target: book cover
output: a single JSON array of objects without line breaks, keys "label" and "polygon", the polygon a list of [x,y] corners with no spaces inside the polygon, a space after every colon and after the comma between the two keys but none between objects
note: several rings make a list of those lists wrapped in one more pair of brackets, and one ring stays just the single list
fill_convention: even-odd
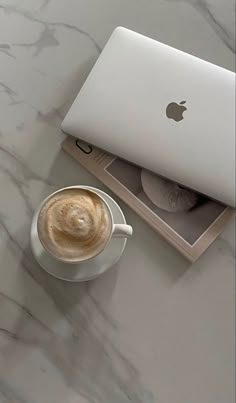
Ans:
[{"label": "book cover", "polygon": [[[109,188],[155,230],[159,233],[174,247],[191,262],[195,262],[223,230],[225,225],[235,213],[233,209],[202,195],[198,195],[198,200],[194,206],[186,211],[170,212],[163,208],[160,208],[160,203],[155,203],[155,197],[147,191],[149,187],[144,185],[145,170],[126,161],[109,154],[93,146],[71,136],[69,136],[62,142],[62,148],[85,168],[94,175]],[[152,182],[159,179],[158,175],[152,175]]]}]

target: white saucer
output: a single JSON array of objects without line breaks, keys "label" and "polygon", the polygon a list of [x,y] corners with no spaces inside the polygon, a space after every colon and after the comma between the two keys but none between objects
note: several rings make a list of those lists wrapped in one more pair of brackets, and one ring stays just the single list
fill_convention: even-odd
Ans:
[{"label": "white saucer", "polygon": [[[99,255],[83,263],[77,264],[69,264],[58,261],[51,256],[43,247],[38,237],[37,230],[37,222],[39,210],[37,210],[33,218],[30,235],[32,251],[37,261],[46,272],[53,276],[62,280],[73,282],[85,281],[93,279],[103,273],[116,263],[117,263],[124,251],[126,244],[126,238],[112,238],[103,252]],[[126,220],[122,211],[116,202],[108,195],[101,190],[88,187],[88,188],[93,190],[100,194],[106,200],[110,207],[116,224],[126,224]]]}]

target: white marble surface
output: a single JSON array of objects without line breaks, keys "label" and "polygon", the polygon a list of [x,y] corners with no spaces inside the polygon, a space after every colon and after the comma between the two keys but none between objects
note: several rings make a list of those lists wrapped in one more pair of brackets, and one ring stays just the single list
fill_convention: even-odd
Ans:
[{"label": "white marble surface", "polygon": [[123,205],[128,221],[134,226],[135,234],[119,264],[97,280],[86,284],[66,284],[49,277],[35,262],[29,249],[29,230],[33,212],[42,198],[57,188],[72,184],[87,184],[99,186],[98,182],[59,149],[63,136],[60,130],[61,121],[103,46],[116,25],[123,25],[232,70],[235,62],[234,0],[20,0],[0,0],[0,403],[43,403],[234,403],[235,270],[234,227],[233,222],[197,263],[191,266],[172,248]]}]

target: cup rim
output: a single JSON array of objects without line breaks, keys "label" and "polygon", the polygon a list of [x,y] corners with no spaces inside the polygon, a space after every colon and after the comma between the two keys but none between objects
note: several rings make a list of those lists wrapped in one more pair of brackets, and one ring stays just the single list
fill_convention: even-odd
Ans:
[{"label": "cup rim", "polygon": [[[84,185],[75,185],[71,186],[68,186],[57,190],[46,197],[41,203],[38,208],[37,213],[37,233],[39,240],[46,251],[48,253],[55,259],[60,262],[69,264],[73,265],[81,263],[86,262],[94,258],[103,252],[107,245],[110,241],[112,237],[114,224],[114,221],[111,209],[106,200],[97,192],[96,193],[96,188]],[[64,191],[71,189],[83,189],[88,191],[94,194],[102,200],[106,207],[110,217],[111,226],[110,231],[110,233],[105,243],[99,250],[99,251],[92,255],[87,258],[81,259],[79,259],[72,261],[71,260],[62,258],[56,255],[51,251],[49,249],[45,244],[40,236],[39,229],[39,216],[42,209],[48,201],[49,200],[58,193],[60,193]]]}]

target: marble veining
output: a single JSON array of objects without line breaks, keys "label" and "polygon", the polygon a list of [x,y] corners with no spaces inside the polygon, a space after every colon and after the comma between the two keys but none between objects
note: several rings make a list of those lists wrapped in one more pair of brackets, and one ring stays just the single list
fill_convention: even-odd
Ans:
[{"label": "marble veining", "polygon": [[[12,46],[35,47],[34,57],[36,56],[46,47],[54,46],[58,46],[59,44],[58,40],[54,36],[56,28],[62,27],[75,32],[88,38],[88,40],[92,42],[99,54],[101,51],[101,49],[94,38],[87,32],[77,27],[77,26],[66,23],[60,22],[55,22],[45,21],[41,18],[36,17],[26,10],[16,6],[7,5],[3,6],[0,5],[0,9],[1,9],[7,14],[16,14],[24,17],[32,22],[40,24],[43,26],[43,30],[41,33],[39,38],[35,41],[31,43],[13,43]],[[45,2],[43,7],[49,3]]]},{"label": "marble veining", "polygon": [[233,0],[182,0],[98,0],[39,0],[0,0],[0,403],[200,403],[234,403],[235,355],[235,222],[231,223],[198,262],[191,266],[170,246],[141,221],[134,213],[121,203],[128,220],[134,228],[134,237],[130,242],[119,264],[95,281],[81,284],[68,284],[50,277],[39,267],[32,255],[29,243],[29,230],[34,211],[44,197],[60,187],[76,184],[87,184],[105,188],[59,149],[64,136],[59,128],[62,120],[114,28],[120,24],[232,70],[235,70],[235,5]]},{"label": "marble veining", "polygon": [[235,3],[231,2],[226,2],[223,7],[222,1],[208,0],[190,0],[190,4],[192,4],[210,24],[220,38],[228,48],[231,51],[235,53]]}]

